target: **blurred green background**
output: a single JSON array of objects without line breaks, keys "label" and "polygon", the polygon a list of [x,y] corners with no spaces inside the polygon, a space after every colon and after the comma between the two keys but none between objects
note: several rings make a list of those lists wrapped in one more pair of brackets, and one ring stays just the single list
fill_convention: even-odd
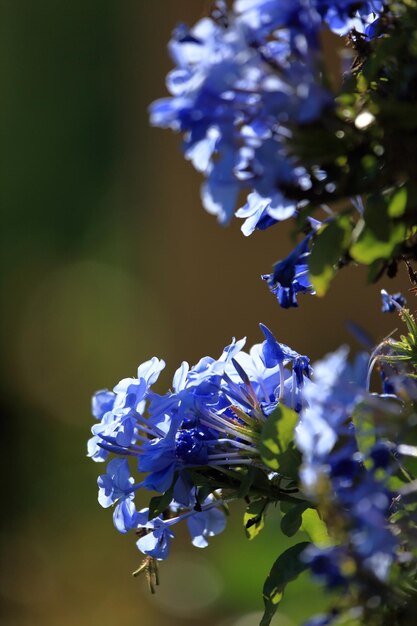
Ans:
[{"label": "blurred green background", "polygon": [[[0,0],[0,50],[1,94],[0,99],[2,304],[1,344],[3,349],[1,462],[4,485],[1,545],[1,623],[10,626],[161,626],[176,625],[255,626],[260,613],[262,583],[281,546],[277,514],[270,518],[265,532],[251,543],[244,538],[240,508],[234,507],[227,531],[205,551],[194,550],[180,530],[168,562],[161,567],[162,588],[155,598],[149,597],[144,580],[129,575],[141,562],[132,537],[119,535],[112,527],[111,512],[100,509],[96,497],[96,476],[103,469],[84,457],[91,421],[89,410],[91,392],[134,374],[139,363],[157,354],[169,363],[159,388],[165,389],[181,359],[195,363],[203,354],[217,356],[232,337],[248,336],[249,344],[261,340],[257,322],[266,322],[280,339],[313,359],[351,339],[344,324],[350,319],[360,323],[380,340],[398,321],[379,314],[379,286],[367,288],[361,270],[344,270],[325,301],[301,296],[299,310],[282,311],[258,276],[291,250],[287,225],[244,239],[237,222],[223,229],[200,206],[198,176],[180,154],[180,138],[148,126],[147,105],[165,93],[164,78],[170,64],[165,48],[172,28],[179,21],[195,22],[208,8],[204,0],[96,0],[64,2],[49,0]],[[295,626],[323,604],[317,588],[303,581],[288,591],[275,626]],[[408,287],[405,273],[395,284],[383,283],[390,291]]]}]

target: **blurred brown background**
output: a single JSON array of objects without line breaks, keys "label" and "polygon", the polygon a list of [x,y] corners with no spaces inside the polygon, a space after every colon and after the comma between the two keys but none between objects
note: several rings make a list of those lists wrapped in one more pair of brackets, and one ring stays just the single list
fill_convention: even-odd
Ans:
[{"label": "blurred brown background", "polygon": [[[208,7],[204,0],[98,0],[63,2],[48,0],[0,0],[0,96],[1,197],[2,309],[1,341],[3,350],[1,459],[3,481],[1,623],[10,626],[163,626],[174,625],[256,626],[261,608],[261,585],[281,545],[277,516],[271,518],[264,533],[251,544],[244,537],[239,508],[233,509],[228,529],[206,552],[190,548],[187,536],[179,532],[168,563],[161,567],[162,588],[156,599],[149,596],[143,580],[129,576],[141,561],[132,536],[121,536],[113,529],[110,511],[101,510],[96,499],[96,478],[103,468],[84,457],[91,420],[89,413],[90,393],[135,373],[138,364],[156,354],[169,363],[160,385],[165,388],[181,359],[195,363],[203,354],[218,356],[231,337],[247,335],[250,343],[261,340],[258,321],[268,323],[279,339],[314,358],[352,339],[344,326],[347,320],[359,321],[377,340],[397,325],[397,319],[379,314],[379,287],[395,290],[408,287],[406,279],[367,288],[362,270],[344,270],[325,301],[301,296],[299,310],[282,311],[259,277],[291,250],[287,224],[244,239],[238,221],[223,229],[201,207],[199,196],[200,177],[180,155],[180,138],[148,126],[147,107],[153,99],[165,95],[164,78],[170,65],[165,46],[177,21],[195,22]],[[313,586],[303,582],[288,593],[275,625],[295,626],[320,606],[321,599]]]}]

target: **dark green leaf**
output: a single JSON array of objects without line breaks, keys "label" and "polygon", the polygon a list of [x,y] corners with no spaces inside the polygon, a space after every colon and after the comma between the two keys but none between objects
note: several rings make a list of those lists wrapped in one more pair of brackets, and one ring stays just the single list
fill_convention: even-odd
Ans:
[{"label": "dark green leaf", "polygon": [[204,485],[198,489],[197,497],[197,501],[200,506],[202,505],[209,495],[213,493],[216,489],[216,485]]},{"label": "dark green leaf", "polygon": [[163,494],[152,498],[149,503],[149,520],[153,519],[164,512],[167,508],[171,502],[173,497],[173,492],[174,484]]},{"label": "dark green leaf", "polygon": [[287,584],[297,578],[301,573],[307,569],[307,565],[300,560],[300,556],[310,543],[308,542],[302,542],[288,549],[282,554],[276,560],[264,585],[263,594],[265,609],[263,617],[259,626],[268,626],[277,609],[278,605],[282,598],[284,590]]},{"label": "dark green leaf", "polygon": [[279,456],[279,470],[280,474],[292,479],[295,487],[298,483],[299,479],[299,467],[300,467],[302,458],[300,452],[295,447],[294,443],[291,443],[285,452]]},{"label": "dark green leaf", "polygon": [[267,490],[270,486],[270,484],[265,472],[256,467],[251,466],[246,473],[242,475],[242,481],[240,486],[237,492],[237,497],[242,498],[246,497],[250,493],[252,486],[256,491],[256,486]]},{"label": "dark green leaf", "polygon": [[282,531],[286,536],[291,537],[297,533],[300,528],[303,521],[302,515],[308,505],[306,503],[302,503],[296,505],[289,509],[287,513],[282,517],[280,526]]}]

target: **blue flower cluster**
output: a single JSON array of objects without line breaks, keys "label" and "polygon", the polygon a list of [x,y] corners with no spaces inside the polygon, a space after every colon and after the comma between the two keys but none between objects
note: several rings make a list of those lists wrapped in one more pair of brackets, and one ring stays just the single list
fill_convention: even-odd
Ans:
[{"label": "blue flower cluster", "polygon": [[[223,17],[204,18],[191,29],[181,26],[175,32],[169,48],[177,68],[168,75],[167,84],[172,97],[156,101],[151,108],[151,123],[184,133],[184,152],[198,170],[204,173],[206,181],[202,188],[202,198],[205,208],[223,223],[228,222],[236,209],[241,190],[252,190],[247,203],[236,215],[246,220],[242,230],[248,235],[256,228],[263,228],[294,215],[297,204],[286,199],[282,189],[289,186],[311,186],[305,171],[296,165],[286,150],[285,141],[289,134],[289,125],[309,123],[319,116],[324,107],[331,105],[332,99],[320,83],[318,71],[319,57],[316,23],[318,17],[300,11],[299,2],[292,2],[293,8],[271,15],[271,23],[264,24],[261,14],[264,10],[261,2],[246,10],[242,5],[235,14],[224,10]],[[279,28],[277,36],[271,39],[272,32]],[[253,12],[260,17],[253,23]],[[298,23],[298,18],[303,19],[303,27]]]},{"label": "blue flower cluster", "polygon": [[[351,580],[369,579],[372,575],[377,581],[386,581],[392,564],[395,559],[398,542],[389,525],[389,518],[393,511],[394,494],[388,489],[389,467],[392,457],[389,445],[381,439],[364,454],[358,450],[357,435],[352,420],[352,413],[359,403],[370,397],[366,388],[369,356],[365,354],[359,355],[352,366],[347,361],[347,348],[342,348],[315,365],[313,380],[308,382],[302,392],[306,406],[303,410],[296,431],[296,442],[303,455],[303,463],[300,474],[306,492],[313,498],[326,499],[333,521],[342,517],[346,535],[337,545],[322,548],[313,546],[307,550],[304,556],[314,574],[321,578],[329,588],[346,587]],[[376,396],[374,402],[384,403],[384,398]],[[380,409],[385,410],[382,403]]]},{"label": "blue flower cluster", "polygon": [[[245,221],[242,227],[245,236],[297,214],[300,203],[291,199],[285,191],[295,187],[301,192],[312,187],[311,178],[288,151],[287,141],[292,135],[291,127],[312,123],[333,103],[333,97],[323,85],[323,72],[319,40],[320,31],[326,25],[336,32],[345,33],[372,20],[382,8],[382,1],[278,0],[236,0],[230,12],[224,2],[219,2],[211,17],[202,19],[190,29],[183,25],[177,28],[169,45],[171,55],[177,67],[167,76],[167,86],[172,96],[154,102],[150,110],[151,124],[184,133],[184,154],[207,179],[202,189],[203,205],[223,223],[227,223],[234,213]],[[248,193],[247,203],[236,211],[242,189]]]},{"label": "blue flower cluster", "polygon": [[[115,526],[122,534],[131,530],[142,531],[136,546],[145,554],[157,559],[166,559],[174,523],[186,518],[194,546],[205,547],[208,537],[218,534],[226,525],[221,503],[211,494],[201,502],[190,472],[200,468],[238,468],[259,463],[258,443],[260,432],[269,414],[282,402],[298,411],[302,408],[301,392],[310,374],[309,359],[277,341],[269,329],[261,325],[266,340],[252,347],[248,353],[242,351],[246,340],[234,341],[226,347],[219,358],[204,357],[192,368],[185,361],[174,374],[172,390],[162,396],[151,389],[166,364],[155,357],[139,366],[137,377],[124,379],[111,391],[101,390],[93,397],[93,413],[98,421],[92,428],[93,435],[88,444],[88,456],[101,463],[113,454],[106,471],[98,480],[100,504],[106,508],[114,505],[113,521]],[[169,495],[166,505],[169,514],[152,517],[148,509],[136,510],[134,500],[136,492],[141,488]],[[132,475],[139,472],[145,475],[138,483]]]},{"label": "blue flower cluster", "polygon": [[288,3],[283,0],[235,0],[235,10],[243,15],[246,21],[257,28],[266,29],[273,31],[278,28],[284,23],[295,29],[321,27],[323,22],[334,32],[338,34],[345,34],[354,28],[362,32],[368,24],[374,21],[382,10],[384,4],[384,0],[300,0]]}]

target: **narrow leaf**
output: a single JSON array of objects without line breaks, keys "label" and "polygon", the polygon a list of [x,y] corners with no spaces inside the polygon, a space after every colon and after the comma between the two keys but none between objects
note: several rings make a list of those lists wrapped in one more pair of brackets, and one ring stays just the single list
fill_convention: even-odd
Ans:
[{"label": "narrow leaf", "polygon": [[271,620],[275,613],[282,598],[284,590],[287,584],[297,578],[308,566],[300,560],[300,556],[310,543],[308,542],[302,542],[288,549],[277,558],[265,582],[263,590],[263,596],[265,608],[264,614],[259,626],[269,626]]}]

